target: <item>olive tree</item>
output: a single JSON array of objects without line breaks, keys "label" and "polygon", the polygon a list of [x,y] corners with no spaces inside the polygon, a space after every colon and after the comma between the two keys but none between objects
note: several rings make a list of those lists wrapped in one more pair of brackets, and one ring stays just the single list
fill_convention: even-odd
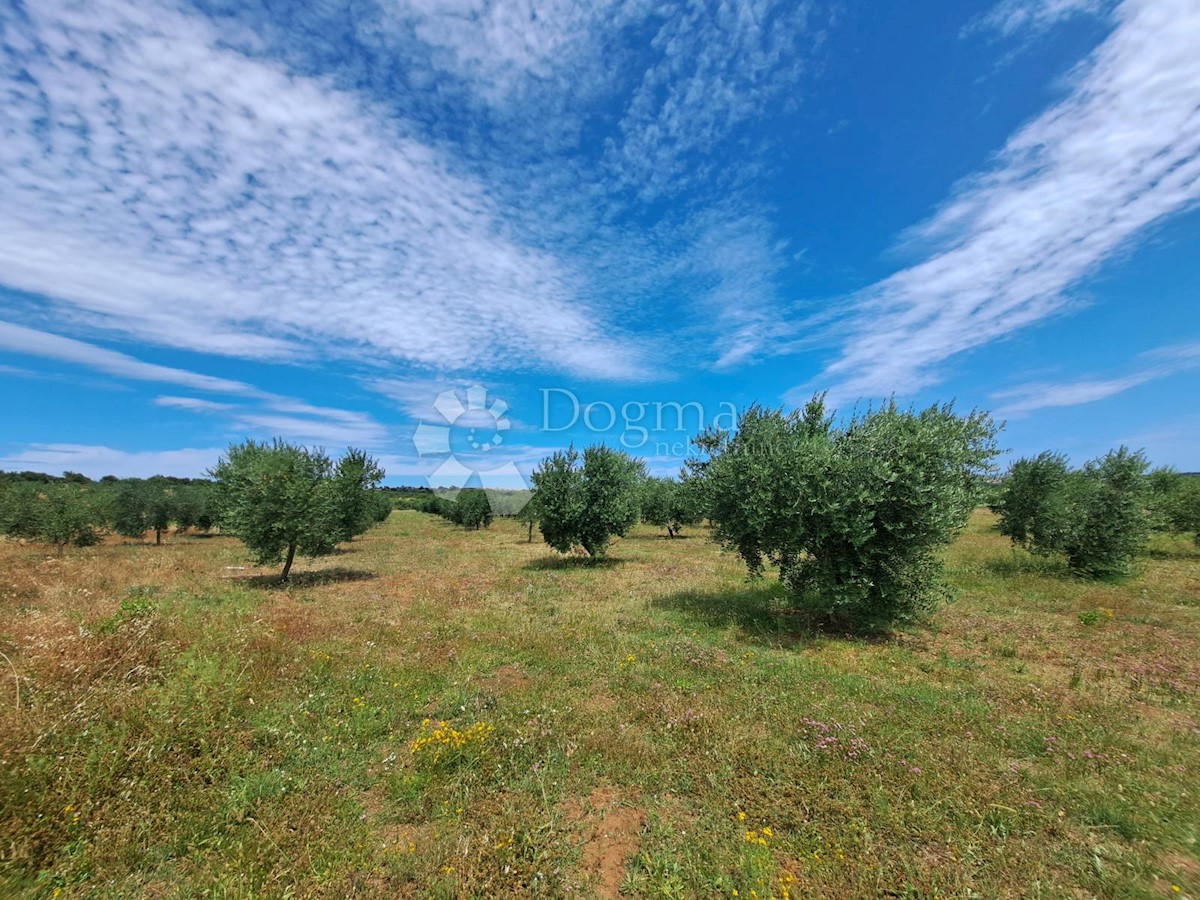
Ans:
[{"label": "olive tree", "polygon": [[1045,554],[1060,551],[1064,545],[1071,517],[1067,486],[1071,476],[1066,456],[1044,451],[1036,457],[1019,459],[1010,466],[993,507],[999,518],[999,531],[1014,542],[1036,553]]},{"label": "olive tree", "polygon": [[1145,544],[1152,524],[1156,481],[1163,491],[1166,478],[1148,479],[1146,472],[1148,462],[1143,454],[1120,447],[1072,472],[1061,455],[1045,452],[1033,459],[1020,459],[1012,465],[995,508],[1000,516],[1000,530],[1015,542],[1038,554],[1062,554],[1073,571],[1092,577],[1120,576],[1130,573],[1133,558]]},{"label": "olive tree", "polygon": [[359,493],[371,491],[383,475],[373,460],[352,450],[346,456],[356,461],[336,468],[323,449],[311,449],[278,440],[268,443],[249,440],[231,447],[209,474],[214,478],[221,529],[240,538],[263,565],[283,561],[281,580],[287,581],[296,553],[313,558],[331,553],[338,543],[366,529],[370,524],[354,511],[361,510]]},{"label": "olive tree", "polygon": [[794,596],[826,612],[875,622],[909,618],[929,610],[946,594],[938,553],[965,525],[980,496],[994,456],[996,427],[985,412],[958,416],[948,404],[917,412],[900,408],[894,403],[852,417],[839,427],[827,412],[823,395],[816,395],[801,411],[787,412],[752,406],[742,414],[735,433],[707,432],[697,442],[707,456],[692,463],[692,471],[701,478],[715,541],[740,554],[752,576],[759,576],[771,562]]},{"label": "olive tree", "polygon": [[516,514],[517,521],[526,526],[527,526],[527,542],[532,544],[533,536],[533,531],[538,521],[539,517],[537,502],[537,493],[534,491],[528,493],[526,501]]},{"label": "olive tree", "polygon": [[484,490],[477,488],[467,488],[460,492],[453,503],[453,521],[468,529],[477,530],[492,525],[493,515],[489,498]]},{"label": "olive tree", "polygon": [[77,482],[65,482],[54,484],[14,484],[5,492],[0,510],[0,529],[12,536],[52,544],[61,552],[68,545],[87,546],[97,543],[106,519],[106,513],[101,496],[88,486]]},{"label": "olive tree", "polygon": [[588,447],[581,454],[572,447],[555,453],[543,461],[531,477],[536,493],[536,510],[539,529],[548,545],[563,554],[581,546],[591,558],[602,558],[612,537],[626,535],[639,517],[639,487],[644,475],[643,464],[626,454],[601,444]]},{"label": "olive tree", "polygon": [[179,488],[171,485],[161,478],[151,478],[146,480],[130,479],[123,482],[118,486],[112,498],[112,526],[117,533],[130,538],[142,538],[147,530],[155,531],[155,545],[161,545],[163,533],[168,530],[172,522],[178,522],[183,506]]},{"label": "olive tree", "polygon": [[681,532],[683,527],[696,524],[702,518],[698,493],[693,482],[687,480],[679,481],[665,478],[649,477],[642,483],[640,492],[641,516],[643,521],[666,529],[669,537],[674,538]]},{"label": "olive tree", "polygon": [[372,525],[380,521],[380,508],[376,502],[375,489],[383,478],[383,471],[376,461],[363,451],[350,448],[336,464],[327,488],[331,493],[331,511],[337,530],[337,542],[345,542],[363,533]]},{"label": "olive tree", "polygon": [[1193,475],[1182,478],[1178,490],[1172,498],[1167,511],[1167,520],[1170,530],[1181,533],[1191,533],[1196,543],[1200,546],[1200,476]]},{"label": "olive tree", "polygon": [[1099,459],[1090,461],[1068,481],[1068,502],[1072,513],[1063,546],[1069,565],[1078,572],[1097,577],[1129,575],[1133,558],[1146,544],[1150,528],[1146,474],[1148,462],[1144,454],[1121,447]]},{"label": "olive tree", "polygon": [[1158,468],[1148,473],[1149,504],[1153,528],[1160,531],[1192,535],[1196,543],[1200,545],[1200,475],[1183,475],[1169,468]]},{"label": "olive tree", "polygon": [[42,486],[26,482],[10,483],[0,496],[0,532],[16,538],[35,539],[39,533],[40,523],[38,499]]}]

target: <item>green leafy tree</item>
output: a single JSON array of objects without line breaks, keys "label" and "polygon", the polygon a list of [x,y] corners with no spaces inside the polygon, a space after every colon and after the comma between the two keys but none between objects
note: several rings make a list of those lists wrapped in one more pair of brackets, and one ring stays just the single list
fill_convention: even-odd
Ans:
[{"label": "green leafy tree", "polygon": [[1149,496],[1146,474],[1148,462],[1144,454],[1121,447],[1096,460],[1090,461],[1067,482],[1070,524],[1062,547],[1073,570],[1096,577],[1120,576],[1130,574],[1133,558],[1144,546],[1148,538],[1151,522],[1147,507]]},{"label": "green leafy tree", "polygon": [[332,476],[326,487],[331,492],[330,505],[338,531],[338,542],[345,542],[363,533],[378,522],[378,508],[374,501],[375,491],[383,477],[383,471],[376,461],[363,451],[350,448],[336,464]]},{"label": "green leafy tree", "polygon": [[17,482],[8,485],[0,499],[0,532],[16,538],[37,539],[40,530],[39,499],[40,485],[24,482]]},{"label": "green leafy tree", "polygon": [[39,538],[56,546],[60,553],[68,545],[83,547],[98,543],[106,517],[102,501],[96,493],[79,482],[71,482],[47,486],[40,495],[40,519]]},{"label": "green leafy tree", "polygon": [[465,528],[477,530],[481,528],[490,527],[493,520],[493,515],[489,498],[484,490],[477,488],[469,488],[461,491],[454,502],[454,521]]},{"label": "green leafy tree", "polygon": [[1069,504],[1067,485],[1072,475],[1064,455],[1044,451],[1036,457],[1019,459],[1012,464],[1002,484],[1000,494],[993,507],[999,518],[999,531],[1015,543],[1041,554],[1062,551],[1073,514]]},{"label": "green leafy tree", "polygon": [[130,479],[120,482],[112,496],[111,507],[111,525],[116,532],[125,537],[141,539],[149,528],[146,497],[147,491],[144,482],[138,479]]},{"label": "green leafy tree", "polygon": [[112,526],[120,535],[141,539],[147,530],[155,531],[155,545],[161,545],[163,533],[182,516],[187,517],[189,513],[182,492],[187,489],[174,486],[161,477],[153,477],[145,480],[131,479],[121,482],[112,498]]},{"label": "green leafy tree", "polygon": [[1200,475],[1182,475],[1171,468],[1161,467],[1148,472],[1147,481],[1151,526],[1154,530],[1177,533],[1192,534],[1196,542],[1200,545]]},{"label": "green leafy tree", "polygon": [[212,521],[208,514],[208,502],[211,488],[203,483],[174,487],[173,520],[177,531],[185,531],[192,528],[208,531],[212,526]]},{"label": "green leafy tree", "polygon": [[538,525],[546,544],[565,554],[580,545],[592,558],[602,558],[612,537],[626,535],[639,518],[639,486],[644,477],[644,468],[640,462],[621,452],[601,445],[587,447],[581,456],[573,447],[545,459],[531,477],[537,494]]},{"label": "green leafy tree", "polygon": [[393,502],[386,492],[379,490],[373,490],[371,493],[371,499],[370,512],[373,524],[380,524],[386,521],[389,517],[394,509]]},{"label": "green leafy tree", "polygon": [[1171,479],[1162,473],[1148,478],[1146,456],[1120,447],[1072,472],[1061,455],[1043,452],[1037,458],[1018,460],[1011,468],[997,507],[1001,531],[1016,542],[1039,554],[1063,554],[1074,572],[1093,577],[1121,576],[1130,573],[1134,556],[1143,548],[1156,518],[1155,506],[1172,493]]},{"label": "green leafy tree", "polygon": [[528,493],[526,502],[521,507],[515,516],[519,522],[527,527],[527,542],[532,543],[533,539],[533,531],[539,520],[539,516],[537,502],[537,493],[534,491]]},{"label": "green leafy tree", "polygon": [[227,453],[210,473],[214,479],[222,530],[239,537],[263,565],[283,561],[281,580],[287,581],[296,554],[312,557],[328,555],[344,537],[349,519],[347,485],[336,480],[334,464],[323,450],[306,448],[278,440],[268,444],[250,440],[230,447]]},{"label": "green leafy tree", "polygon": [[701,478],[714,539],[742,557],[753,577],[761,575],[768,561],[779,566],[780,576],[795,595],[828,612],[870,621],[906,619],[931,609],[946,593],[938,552],[964,527],[980,496],[994,456],[996,427],[985,413],[956,416],[951,406],[934,406],[917,413],[892,404],[854,417],[840,428],[826,411],[823,395],[817,395],[802,410],[789,413],[752,406],[742,415],[736,433],[709,432],[697,442],[709,457],[692,463],[692,472]]},{"label": "green leafy tree", "polygon": [[1200,546],[1200,475],[1180,476],[1179,488],[1174,493],[1166,510],[1166,520],[1169,530],[1180,533],[1191,533],[1196,543]]},{"label": "green leafy tree", "polygon": [[1165,525],[1165,530],[1179,534],[1190,534],[1200,546],[1200,475],[1178,475],[1176,487],[1163,502],[1160,514]]},{"label": "green leafy tree", "polygon": [[697,490],[694,483],[688,480],[680,481],[664,478],[649,477],[643,482],[641,488],[641,515],[644,522],[666,528],[669,537],[673,538],[682,532],[683,527],[697,524],[701,518],[701,507]]},{"label": "green leafy tree", "polygon": [[49,484],[16,484],[9,486],[0,503],[0,530],[12,536],[52,544],[61,552],[67,545],[86,546],[98,543],[107,516],[102,497],[86,483],[77,481]]}]

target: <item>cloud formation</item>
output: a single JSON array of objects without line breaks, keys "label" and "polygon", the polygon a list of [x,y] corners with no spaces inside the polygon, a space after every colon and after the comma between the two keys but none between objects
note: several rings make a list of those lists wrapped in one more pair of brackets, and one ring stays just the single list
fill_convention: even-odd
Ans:
[{"label": "cloud formation", "polygon": [[120,378],[143,382],[172,385],[232,397],[234,402],[223,402],[194,397],[163,395],[155,398],[154,405],[199,413],[220,415],[235,437],[249,432],[259,436],[280,436],[305,442],[341,446],[353,444],[369,448],[387,447],[391,440],[390,431],[366,413],[313,405],[302,400],[262,390],[244,382],[213,377],[182,369],[147,363],[134,357],[84,342],[0,321],[0,349],[75,364]]},{"label": "cloud formation", "polygon": [[1141,355],[1139,369],[1124,376],[1095,379],[1088,378],[1056,383],[1030,383],[993,393],[991,398],[1002,404],[995,414],[1003,418],[1019,418],[1039,409],[1074,406],[1099,401],[1156,380],[1200,368],[1200,343],[1188,343],[1159,348]]},{"label": "cloud formation", "polygon": [[313,346],[333,355],[363,354],[453,369],[536,364],[595,377],[625,377],[639,368],[632,342],[612,339],[616,327],[577,300],[579,275],[554,255],[511,239],[487,189],[365,99],[289,72],[280,63],[236,49],[254,38],[218,30],[204,17],[118,0],[75,6],[33,4],[4,31],[0,73],[6,96],[0,115],[0,270],[7,285],[66,301],[62,311],[77,325],[110,329],[143,340],[200,351],[257,357],[294,358]]},{"label": "cloud formation", "polygon": [[972,21],[964,30],[964,37],[976,33],[994,33],[1006,38],[1023,33],[1041,33],[1066,20],[1080,14],[1098,14],[1113,5],[1113,0],[1005,0]]},{"label": "cloud formation", "polygon": [[1200,6],[1189,0],[1128,0],[1115,10],[1115,30],[1074,74],[1068,96],[1016,132],[997,155],[990,169],[964,181],[934,217],[914,231],[912,239],[933,246],[926,258],[861,292],[850,311],[849,337],[840,354],[823,372],[841,398],[912,393],[943,378],[939,367],[951,357],[1047,319],[1069,305],[1071,289],[1166,218],[1192,208],[1200,198],[1200,16]]},{"label": "cloud formation", "polygon": [[[597,379],[654,377],[650,359],[675,351],[668,340],[638,335],[625,313],[648,298],[659,311],[676,270],[701,242],[692,212],[666,213],[650,201],[689,192],[693,210],[727,194],[759,169],[752,147],[738,152],[743,164],[714,169],[708,159],[779,102],[790,101],[820,34],[813,5],[757,0],[735,7],[706,1],[669,11],[648,0],[606,0],[598,4],[406,0],[362,4],[354,13],[320,5],[270,13],[233,7],[218,21],[176,2],[95,1],[84,5],[30,4],[14,13],[0,39],[0,279],[10,287],[54,299],[56,329],[104,330],[142,341],[216,354],[286,360],[318,355],[382,367],[398,362],[434,371],[546,370]],[[774,291],[725,298],[726,308],[771,305]],[[11,303],[10,316],[40,324],[47,311]],[[711,310],[712,295],[682,298]],[[647,227],[658,231],[653,246],[643,244]]]}]

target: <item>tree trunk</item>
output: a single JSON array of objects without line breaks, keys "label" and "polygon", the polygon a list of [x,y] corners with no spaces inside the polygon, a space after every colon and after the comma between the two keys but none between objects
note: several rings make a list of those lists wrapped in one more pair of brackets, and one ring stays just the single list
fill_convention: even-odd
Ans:
[{"label": "tree trunk", "polygon": [[291,567],[293,563],[297,545],[293,542],[288,545],[288,550],[283,570],[281,576],[281,582],[287,582],[289,577]]},{"label": "tree trunk", "polygon": [[156,546],[161,546],[162,540],[162,533],[161,529],[155,528],[156,536]]},{"label": "tree trunk", "polygon": [[533,524],[531,521],[528,525],[528,533],[527,542],[532,543],[532,538]]}]

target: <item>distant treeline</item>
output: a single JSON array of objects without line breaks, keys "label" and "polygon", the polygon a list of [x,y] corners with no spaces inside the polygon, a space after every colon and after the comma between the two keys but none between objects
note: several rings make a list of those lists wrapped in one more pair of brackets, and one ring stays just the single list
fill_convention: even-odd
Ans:
[{"label": "distant treeline", "polygon": [[[208,479],[155,476],[147,479],[107,477],[94,481],[78,473],[66,472],[60,477],[31,472],[0,472],[0,535],[53,545],[59,548],[96,544],[107,532],[138,540],[153,534],[154,543],[161,543],[165,533],[194,530],[204,533],[227,524],[229,497],[220,495],[218,482]],[[353,515],[367,522],[381,522],[394,507],[392,495],[368,486],[362,492],[363,499]],[[347,535],[362,533],[354,528],[345,529]]]},{"label": "distant treeline", "polygon": [[78,472],[65,471],[59,476],[51,475],[46,473],[30,471],[10,472],[0,470],[0,483],[71,484],[100,484],[111,485],[127,480],[151,480],[161,483],[173,485],[212,485],[211,479],[201,478],[190,478],[156,475],[146,479],[123,479],[113,475],[106,475],[96,481]]}]

